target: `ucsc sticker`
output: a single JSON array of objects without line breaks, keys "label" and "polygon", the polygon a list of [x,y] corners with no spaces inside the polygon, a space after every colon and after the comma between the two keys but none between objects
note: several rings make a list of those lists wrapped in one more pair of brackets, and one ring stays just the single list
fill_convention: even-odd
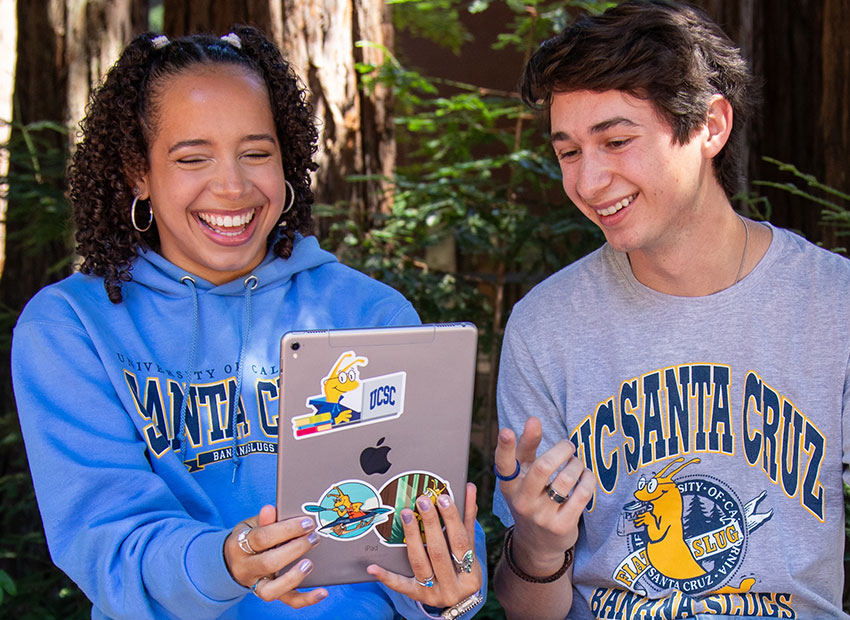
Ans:
[{"label": "ucsc sticker", "polygon": [[406,373],[402,371],[368,378],[360,378],[360,368],[368,365],[368,359],[348,350],[338,358],[330,371],[321,381],[321,393],[307,398],[306,404],[313,412],[292,418],[293,432],[296,439],[334,432],[355,425],[380,421],[396,417],[403,413]]}]

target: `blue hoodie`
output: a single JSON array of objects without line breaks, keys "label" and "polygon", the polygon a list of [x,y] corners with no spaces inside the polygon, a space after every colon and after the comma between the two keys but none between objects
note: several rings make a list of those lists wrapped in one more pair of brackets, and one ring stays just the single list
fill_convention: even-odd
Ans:
[{"label": "blue hoodie", "polygon": [[[331,587],[324,602],[296,611],[280,602],[265,603],[232,579],[223,560],[223,542],[237,522],[257,513],[263,504],[275,504],[279,339],[287,330],[418,324],[420,320],[410,303],[392,289],[339,263],[311,237],[297,238],[291,258],[282,260],[269,253],[250,276],[218,286],[186,273],[153,251],[141,251],[133,264],[132,281],[122,285],[123,302],[109,302],[101,278],[77,273],[40,291],[26,306],[15,328],[12,352],[14,389],[32,476],[52,558],[93,601],[93,618],[368,618],[429,617],[419,604],[374,582]],[[480,527],[475,539],[478,558],[486,557]],[[191,383],[190,398],[183,400],[187,378]]]}]

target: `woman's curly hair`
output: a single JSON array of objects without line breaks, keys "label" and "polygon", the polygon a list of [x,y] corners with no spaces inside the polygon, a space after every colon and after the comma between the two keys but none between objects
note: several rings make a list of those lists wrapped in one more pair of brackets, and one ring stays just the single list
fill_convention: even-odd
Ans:
[{"label": "woman's curly hair", "polygon": [[148,33],[138,36],[128,45],[93,95],[85,118],[81,123],[82,139],[72,157],[68,170],[69,195],[76,231],[77,251],[81,258],[80,272],[102,277],[110,300],[115,304],[121,301],[121,283],[131,281],[132,264],[140,247],[159,248],[159,240],[155,222],[146,232],[138,232],[131,221],[132,179],[147,172],[149,147],[157,129],[157,97],[165,80],[196,65],[230,64],[244,66],[263,78],[267,86],[282,157],[283,173],[294,189],[294,204],[286,214],[288,227],[272,229],[268,239],[269,245],[281,234],[274,247],[275,254],[282,258],[290,257],[296,232],[307,234],[312,228],[310,172],[318,168],[312,158],[316,151],[317,133],[306,91],[277,48],[256,28],[236,25],[229,36],[222,38],[201,34],[171,40]]}]

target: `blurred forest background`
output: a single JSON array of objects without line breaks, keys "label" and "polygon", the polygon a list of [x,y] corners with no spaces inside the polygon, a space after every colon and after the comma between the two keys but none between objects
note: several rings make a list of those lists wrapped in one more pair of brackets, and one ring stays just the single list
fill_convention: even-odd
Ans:
[{"label": "blurred forest background", "polygon": [[[501,552],[501,527],[491,514],[492,456],[496,432],[495,381],[503,326],[514,302],[539,280],[598,246],[603,239],[563,197],[557,165],[547,146],[541,121],[521,106],[515,89],[523,62],[537,45],[582,13],[600,11],[613,2],[582,0],[91,0],[0,0],[0,369],[0,618],[88,618],[86,598],[50,562],[31,486],[11,389],[8,354],[12,328],[23,305],[38,289],[70,273],[75,261],[62,173],[91,90],[133,35],[150,30],[172,36],[202,30],[224,35],[234,22],[255,24],[274,37],[309,88],[321,133],[315,182],[317,231],[322,243],[344,261],[402,290],[427,321],[472,320],[480,326],[481,342],[470,477],[479,487],[480,519],[488,531],[492,564]],[[763,83],[763,104],[748,133],[747,192],[735,198],[741,212],[794,230],[841,253],[850,222],[850,0],[697,0],[739,45]],[[478,618],[502,618],[498,604],[492,596]]]}]

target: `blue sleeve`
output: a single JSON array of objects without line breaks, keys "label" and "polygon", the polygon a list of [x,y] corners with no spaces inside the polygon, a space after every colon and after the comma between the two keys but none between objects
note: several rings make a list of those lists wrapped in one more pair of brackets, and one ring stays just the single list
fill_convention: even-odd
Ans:
[{"label": "blue sleeve", "polygon": [[102,613],[112,618],[218,617],[248,592],[230,577],[221,553],[228,530],[191,517],[188,511],[204,512],[200,506],[185,507],[150,465],[145,444],[119,398],[88,334],[78,324],[32,320],[19,323],[15,330],[12,352],[14,389],[32,477],[51,555],[56,565],[69,575]]},{"label": "blue sleeve", "polygon": [[410,302],[406,301],[391,317],[387,325],[402,326],[421,325],[421,320]]},{"label": "blue sleeve", "polygon": [[[433,615],[427,613],[419,602],[398,593],[379,583],[379,585],[391,599],[396,610],[407,620],[414,620],[440,618],[439,614]],[[485,603],[488,588],[487,557],[485,534],[480,524],[476,520],[475,527],[475,544],[476,558],[481,564],[483,579],[481,589],[481,593],[484,597],[481,603],[462,617],[471,619]]]}]

